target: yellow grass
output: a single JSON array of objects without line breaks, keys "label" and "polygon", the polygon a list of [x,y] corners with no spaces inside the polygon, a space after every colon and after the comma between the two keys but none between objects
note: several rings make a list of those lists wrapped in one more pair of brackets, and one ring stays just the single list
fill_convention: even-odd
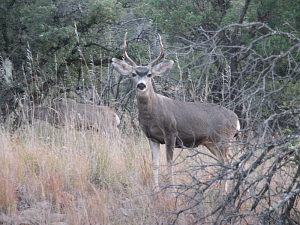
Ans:
[{"label": "yellow grass", "polygon": [[147,141],[143,135],[135,134],[129,130],[118,135],[104,136],[88,131],[78,131],[66,128],[58,129],[39,121],[33,125],[24,126],[12,135],[2,131],[0,134],[0,221],[15,224],[21,223],[26,224],[34,223],[41,224],[46,224],[62,222],[67,224],[166,224],[171,216],[165,212],[171,210],[173,205],[167,196],[161,195],[154,196],[151,163],[151,153]]},{"label": "yellow grass", "polygon": [[[102,224],[167,224],[172,222],[175,217],[171,212],[187,207],[193,203],[193,199],[189,199],[180,195],[180,188],[176,190],[176,194],[172,193],[172,189],[158,193],[153,190],[153,184],[151,162],[151,153],[146,138],[140,133],[135,132],[128,127],[116,135],[102,135],[89,131],[79,131],[68,128],[57,129],[41,121],[23,127],[12,134],[0,130],[0,223],[15,224]],[[218,167],[209,165],[215,163],[205,148],[201,148],[201,152],[206,152],[207,156],[201,154],[191,157],[196,151],[176,150],[175,183],[188,185],[193,183],[191,177],[194,176],[202,182],[212,180],[217,173]],[[190,224],[211,211],[221,203],[220,190],[216,181],[203,195],[199,192],[195,198],[201,199],[199,204],[192,211],[196,210],[198,214],[190,214],[188,209],[176,219],[176,224]],[[194,185],[193,189],[184,191],[185,196],[191,196],[197,191]],[[161,146],[161,164],[165,163],[165,149]],[[250,199],[244,202],[245,211],[249,211],[249,208],[252,204]],[[160,173],[167,176],[167,166],[161,166]],[[278,179],[274,179],[277,183],[275,189],[283,186]],[[193,167],[207,164],[203,169]],[[159,178],[164,182],[164,175]],[[252,194],[251,190],[244,195]],[[255,179],[259,174],[253,177],[248,179]],[[275,203],[280,198],[274,198]],[[286,170],[285,173],[293,173]],[[264,167],[258,170],[263,171]]]}]

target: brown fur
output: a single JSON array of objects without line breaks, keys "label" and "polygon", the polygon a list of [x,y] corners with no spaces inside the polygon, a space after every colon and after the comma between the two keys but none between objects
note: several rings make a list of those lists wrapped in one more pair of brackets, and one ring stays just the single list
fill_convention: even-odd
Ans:
[{"label": "brown fur", "polygon": [[148,87],[150,97],[148,99],[138,94],[137,95],[139,114],[139,122],[142,129],[148,138],[161,144],[167,144],[167,151],[169,163],[170,163],[173,157],[173,147],[196,147],[200,145],[204,145],[222,162],[227,161],[228,147],[225,142],[233,139],[234,136],[237,130],[238,117],[235,113],[221,106],[215,104],[205,103],[182,102],[173,100],[154,93],[153,88]]},{"label": "brown fur", "polygon": [[60,126],[70,126],[77,129],[92,129],[101,132],[109,132],[118,130],[117,126],[120,124],[119,118],[115,112],[110,108],[106,106],[102,106],[94,105],[84,104],[73,102],[57,102],[48,107],[36,107],[28,111],[28,115],[29,117],[33,116],[33,118],[43,120],[48,122],[53,125]]}]

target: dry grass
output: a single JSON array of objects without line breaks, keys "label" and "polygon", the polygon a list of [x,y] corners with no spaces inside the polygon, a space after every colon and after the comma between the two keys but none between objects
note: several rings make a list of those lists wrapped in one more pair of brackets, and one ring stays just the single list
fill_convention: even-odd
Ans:
[{"label": "dry grass", "polygon": [[[66,127],[59,129],[53,127],[44,121],[36,121],[32,124],[23,126],[14,133],[0,132],[0,224],[80,224],[168,224],[174,220],[174,216],[171,212],[177,210],[175,204],[180,200],[169,191],[158,192],[154,189],[151,162],[151,154],[147,140],[142,134],[138,134],[132,130],[126,130],[117,135],[103,135],[90,131],[80,131]],[[166,175],[168,168],[162,165],[166,162],[163,146],[161,156],[161,173]],[[183,224],[190,224],[190,215],[183,216],[176,220]],[[180,173],[177,177],[178,182],[185,180]],[[184,165],[180,164],[176,169],[181,169]]]},{"label": "dry grass", "polygon": [[141,136],[137,136],[129,133],[111,136],[100,136],[99,134],[87,131],[78,131],[65,128],[61,129],[54,128],[45,123],[40,122],[31,126],[24,127],[11,135],[4,132],[0,132],[0,200],[1,222],[16,224],[20,223],[27,224],[27,223],[48,224],[56,222],[62,222],[69,224],[142,224],[165,223],[168,218],[164,213],[168,208],[168,199],[163,196],[153,197],[151,163],[151,157],[147,141]]},{"label": "dry grass", "polygon": [[[79,131],[67,128],[57,129],[44,122],[38,122],[31,125],[24,126],[13,134],[0,131],[0,224],[116,224],[168,224],[173,222],[176,215],[169,212],[178,212],[182,209],[187,209],[176,218],[176,224],[191,224],[212,211],[222,202],[221,194],[217,181],[208,185],[218,172],[215,162],[210,156],[207,150],[201,148],[201,154],[195,150],[176,150],[175,183],[180,184],[173,189],[157,192],[153,190],[151,159],[151,153],[144,135],[135,133],[127,129],[118,135],[102,135],[89,131]],[[290,182],[276,178],[272,180],[274,184],[274,194],[278,188],[287,188],[283,185]],[[250,189],[243,198],[259,192],[264,183],[256,185],[257,190]],[[257,179],[267,168],[260,168],[248,179]],[[250,198],[242,203],[245,212],[249,211],[252,202]],[[165,164],[165,152],[163,146],[161,152],[161,164]],[[168,168],[162,165],[160,173],[166,175]],[[282,171],[287,174],[294,173],[290,167]],[[187,208],[194,203],[198,201],[197,205],[189,210]],[[195,183],[195,179],[202,182],[202,187]],[[272,204],[280,199],[274,197]],[[159,178],[164,181],[164,175]],[[182,190],[180,185],[186,185]],[[189,190],[188,185],[194,185]],[[252,222],[256,219],[249,217]],[[207,190],[201,188],[208,186]],[[212,221],[214,217],[207,220]]]}]

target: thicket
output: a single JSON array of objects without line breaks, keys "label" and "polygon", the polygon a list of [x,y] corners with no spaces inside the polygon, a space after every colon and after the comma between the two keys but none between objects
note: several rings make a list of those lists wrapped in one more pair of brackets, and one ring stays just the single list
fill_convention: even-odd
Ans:
[{"label": "thicket", "polygon": [[[107,105],[116,109],[126,128],[128,115],[132,125],[138,130],[134,90],[129,79],[118,75],[113,71],[110,62],[112,57],[122,58],[122,44],[124,33],[128,31],[128,53],[137,63],[146,64],[158,54],[157,32],[162,35],[167,59],[173,59],[176,63],[168,76],[154,78],[156,92],[172,98],[187,101],[214,102],[232,109],[238,114],[242,127],[238,139],[234,144],[236,151],[235,160],[231,166],[223,166],[216,162],[212,164],[218,169],[211,170],[213,165],[196,161],[178,172],[190,178],[190,183],[174,185],[171,190],[176,194],[178,201],[174,202],[174,223],[183,215],[191,214],[193,223],[204,223],[209,221],[216,224],[242,222],[249,225],[255,219],[261,223],[299,224],[299,183],[300,73],[300,39],[299,35],[300,1],[255,0],[237,1],[190,0],[104,1],[77,0],[45,1],[27,1],[5,0],[0,3],[0,57],[1,66],[0,101],[2,124],[10,128],[18,125],[19,104],[22,99],[37,102],[45,102],[67,97],[74,98],[80,102]],[[207,198],[211,198],[215,183],[228,178],[232,183],[230,191],[208,208],[202,208]],[[204,182],[197,177],[201,171],[214,175]],[[191,149],[191,155],[204,154],[195,149]],[[191,158],[185,155],[180,162]]]}]

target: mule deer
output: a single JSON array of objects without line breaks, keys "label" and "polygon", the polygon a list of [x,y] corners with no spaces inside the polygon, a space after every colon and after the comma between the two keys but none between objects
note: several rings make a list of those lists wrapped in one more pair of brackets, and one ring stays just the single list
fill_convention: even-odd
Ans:
[{"label": "mule deer", "polygon": [[29,110],[28,111],[28,116],[30,117],[48,122],[53,125],[58,126],[65,126],[67,125],[77,129],[90,129],[95,130],[99,132],[110,133],[114,132],[118,130],[118,125],[120,124],[120,120],[116,113],[110,108],[106,106],[91,105],[87,104],[83,104],[75,102],[56,102],[51,105],[51,107],[35,107]]},{"label": "mule deer", "polygon": [[120,60],[115,58],[112,59],[112,64],[116,71],[122,75],[131,75],[131,78],[136,88],[136,94],[139,114],[138,118],[140,126],[147,137],[152,151],[152,155],[155,185],[158,186],[159,150],[161,144],[166,144],[167,163],[170,164],[172,170],[174,148],[188,147],[192,148],[201,145],[206,146],[211,153],[222,163],[228,162],[229,143],[233,138],[240,126],[237,115],[232,111],[216,104],[208,103],[184,102],[171,99],[156,93],[153,88],[151,80],[154,76],[159,76],[164,75],[169,72],[172,67],[174,62],[170,59],[155,65],[164,56],[164,51],[161,38],[159,35],[160,53],[158,57],[146,66],[138,66],[128,55],[126,51],[126,40],[127,32],[124,38],[124,57],[129,61],[131,65],[127,64],[124,60]]}]

